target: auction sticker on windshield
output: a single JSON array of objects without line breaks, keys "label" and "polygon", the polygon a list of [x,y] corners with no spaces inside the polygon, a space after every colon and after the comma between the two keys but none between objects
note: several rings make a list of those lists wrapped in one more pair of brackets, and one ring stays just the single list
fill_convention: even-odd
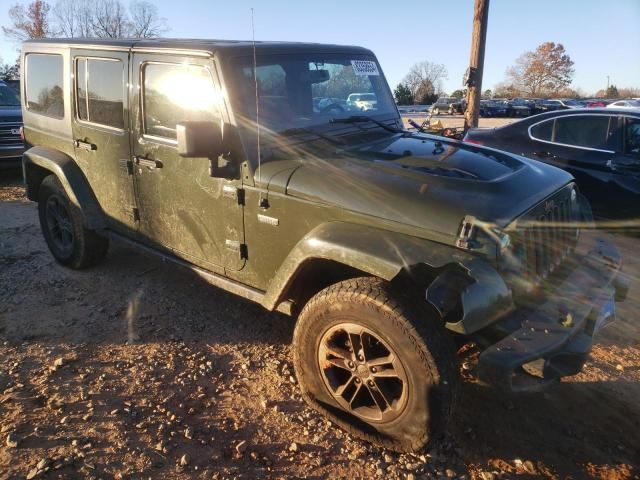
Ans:
[{"label": "auction sticker on windshield", "polygon": [[358,60],[351,60],[351,65],[352,63],[354,73],[357,75],[378,76],[380,75],[378,70],[377,65],[374,61]]}]

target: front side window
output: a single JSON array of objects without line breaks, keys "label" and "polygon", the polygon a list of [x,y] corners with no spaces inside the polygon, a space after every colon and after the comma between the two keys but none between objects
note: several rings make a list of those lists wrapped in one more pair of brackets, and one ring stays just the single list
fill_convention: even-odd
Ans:
[{"label": "front side window", "polygon": [[598,149],[605,149],[610,150],[609,140],[615,126],[615,117],[591,115],[593,116],[570,116],[556,119],[554,136],[553,141],[561,144],[580,147]]},{"label": "front side window", "polygon": [[26,59],[26,70],[27,74],[26,83],[26,108],[31,111],[44,115],[56,118],[64,118],[63,77],[63,59],[61,55],[53,54],[27,54]]},{"label": "front side window", "polygon": [[114,59],[81,58],[76,61],[76,94],[77,116],[79,120],[87,121],[93,123],[120,129],[124,129],[123,90],[123,65],[120,60]]},{"label": "front side window", "polygon": [[640,119],[634,118],[626,118],[625,135],[625,153],[636,156],[640,157]]},{"label": "front side window", "polygon": [[372,58],[359,55],[319,53],[280,55],[258,55],[254,78],[253,57],[239,57],[234,60],[235,85],[238,90],[239,110],[245,118],[247,125],[256,119],[256,76],[258,89],[260,124],[269,132],[277,133],[300,127],[310,128],[330,124],[332,119],[349,117],[354,115],[367,116],[397,114],[395,104],[376,61]]},{"label": "front side window", "polygon": [[148,63],[143,66],[143,134],[170,140],[176,140],[176,124],[182,121],[206,121],[219,122],[221,117],[220,110],[222,102],[222,95],[214,86],[211,74],[207,68],[198,65],[176,64]]}]

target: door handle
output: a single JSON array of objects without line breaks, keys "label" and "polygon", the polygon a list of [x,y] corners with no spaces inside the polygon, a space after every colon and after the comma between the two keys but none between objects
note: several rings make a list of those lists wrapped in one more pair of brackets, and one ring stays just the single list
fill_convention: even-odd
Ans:
[{"label": "door handle", "polygon": [[78,139],[77,139],[75,140],[74,141],[74,146],[77,148],[82,149],[88,151],[93,151],[97,150],[97,146],[95,144]]},{"label": "door handle", "polygon": [[539,151],[537,152],[533,152],[532,154],[537,157],[542,158],[549,158],[553,159],[558,157],[546,151]]},{"label": "door handle", "polygon": [[143,156],[135,156],[133,161],[137,164],[135,165],[144,166],[149,168],[151,169],[160,168],[164,167],[162,162],[163,161],[150,159]]}]

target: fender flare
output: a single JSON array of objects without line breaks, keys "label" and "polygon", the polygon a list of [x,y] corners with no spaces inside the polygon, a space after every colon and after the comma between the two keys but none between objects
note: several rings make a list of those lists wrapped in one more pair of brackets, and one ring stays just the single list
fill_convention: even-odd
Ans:
[{"label": "fender flare", "polygon": [[[262,302],[266,308],[272,310],[284,300],[284,296],[299,270],[305,262],[316,259],[331,260],[389,281],[394,280],[398,275],[419,265],[425,265],[431,269],[441,271],[435,281],[452,267],[470,278],[459,295],[463,310],[462,318],[446,324],[447,328],[455,332],[468,334],[483,328],[514,308],[510,290],[496,271],[488,262],[469,253],[451,246],[400,233],[388,231],[366,226],[340,222],[331,222],[320,225],[310,232],[293,248],[273,278]],[[427,299],[425,291],[425,300],[433,304],[432,299]]]},{"label": "fender flare", "polygon": [[80,168],[70,156],[56,150],[38,146],[29,149],[23,155],[23,169],[24,179],[27,186],[27,196],[30,200],[37,201],[38,189],[43,178],[42,169],[56,176],[62,185],[68,197],[73,205],[78,208],[82,215],[84,226],[89,229],[98,230],[106,227],[106,221],[105,216],[85,176]]}]

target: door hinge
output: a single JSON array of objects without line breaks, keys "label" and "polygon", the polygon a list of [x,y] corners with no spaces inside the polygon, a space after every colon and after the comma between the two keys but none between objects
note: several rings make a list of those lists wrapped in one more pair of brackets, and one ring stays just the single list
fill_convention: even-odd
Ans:
[{"label": "door hinge", "polygon": [[247,245],[234,240],[226,239],[225,244],[226,248],[239,254],[240,258],[244,259],[248,259],[248,254]]},{"label": "door hinge", "polygon": [[244,190],[236,187],[232,185],[224,185],[222,193],[224,197],[230,198],[236,200],[238,205],[244,205]]},{"label": "door hinge", "polygon": [[125,173],[129,176],[133,175],[134,172],[133,167],[133,162],[130,160],[125,159],[121,159],[117,162],[119,162],[119,168],[121,172]]},{"label": "door hinge", "polygon": [[140,219],[139,210],[137,207],[129,205],[130,206],[125,206],[124,209],[127,214],[134,222],[138,222]]}]

